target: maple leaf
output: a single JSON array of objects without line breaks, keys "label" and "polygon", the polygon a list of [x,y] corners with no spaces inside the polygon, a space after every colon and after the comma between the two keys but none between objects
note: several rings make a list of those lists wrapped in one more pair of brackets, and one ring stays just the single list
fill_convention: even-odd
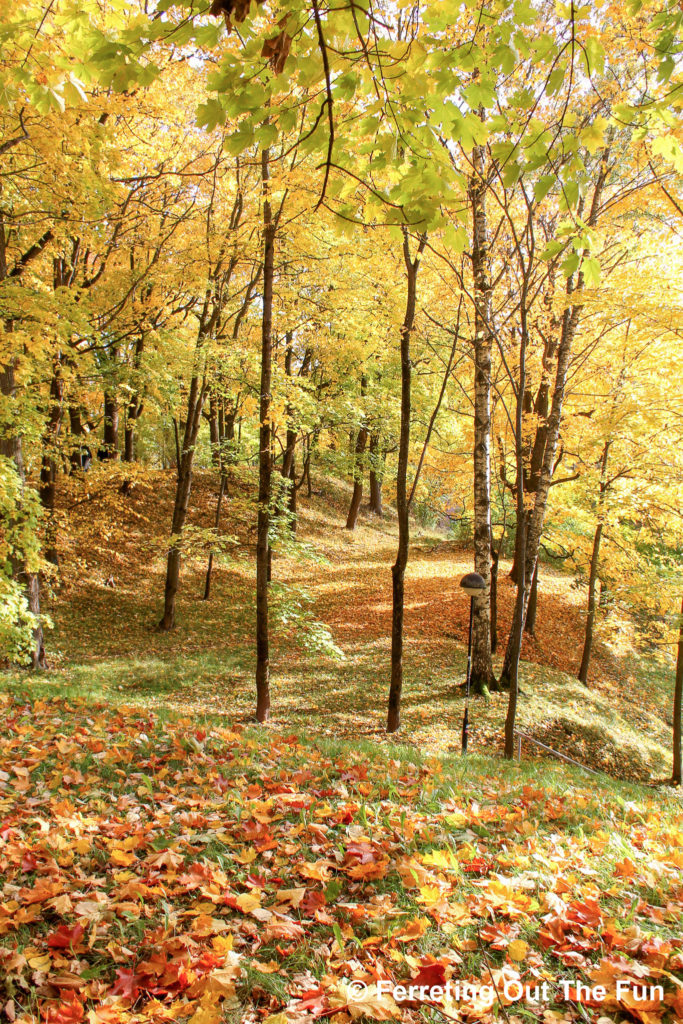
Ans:
[{"label": "maple leaf", "polygon": [[136,974],[135,970],[126,968],[119,968],[116,972],[117,980],[111,990],[112,994],[117,995],[121,995],[132,1001],[136,998],[140,990],[139,985],[141,978]]},{"label": "maple leaf", "polygon": [[48,936],[47,943],[50,948],[62,948],[66,949],[71,948],[76,949],[79,945],[85,930],[82,925],[76,924],[70,928],[66,925],[62,925],[54,932]]},{"label": "maple leaf", "polygon": [[69,999],[60,1000],[59,1004],[48,1007],[45,1016],[46,1024],[77,1024],[84,1020],[85,1014],[83,1002],[73,993]]}]

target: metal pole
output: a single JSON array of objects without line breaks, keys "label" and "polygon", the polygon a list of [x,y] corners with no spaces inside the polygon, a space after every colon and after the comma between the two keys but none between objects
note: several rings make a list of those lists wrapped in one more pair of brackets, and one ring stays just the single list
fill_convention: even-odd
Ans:
[{"label": "metal pole", "polygon": [[467,752],[469,724],[469,705],[470,693],[471,671],[471,663],[473,624],[474,595],[470,596],[470,613],[466,682],[466,703],[463,720],[462,731],[462,739],[461,743],[463,756]]}]

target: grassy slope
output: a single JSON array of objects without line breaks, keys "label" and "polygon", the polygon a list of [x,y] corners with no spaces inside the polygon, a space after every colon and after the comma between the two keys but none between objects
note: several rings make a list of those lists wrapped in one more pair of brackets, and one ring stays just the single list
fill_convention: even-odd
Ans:
[{"label": "grassy slope", "polygon": [[[69,495],[70,526],[62,536],[64,588],[52,608],[56,628],[49,641],[55,671],[32,687],[35,692],[81,693],[200,714],[210,710],[237,722],[247,720],[253,706],[253,511],[251,490],[233,479],[224,507],[224,529],[241,541],[215,572],[211,602],[201,602],[206,554],[188,557],[183,564],[177,630],[168,635],[154,632],[163,588],[164,546],[170,514],[172,480],[157,473],[125,500],[107,483],[112,467],[99,468],[86,480],[92,500],[79,493]],[[353,535],[343,529],[348,492],[343,485],[326,484],[326,492],[300,504],[300,539],[326,561],[286,554],[275,559],[275,580],[306,589],[315,603],[310,613],[327,624],[346,658],[339,662],[301,646],[307,632],[291,614],[297,593],[289,593],[289,621],[276,627],[272,653],[273,709],[276,727],[306,728],[316,735],[382,737],[387,686],[390,626],[390,567],[395,551],[395,526],[391,514],[382,522],[364,515]],[[657,664],[644,664],[626,645],[618,655],[598,643],[589,690],[573,677],[580,651],[583,597],[566,578],[548,569],[543,572],[536,639],[525,638],[519,723],[526,731],[581,761],[626,778],[665,777],[669,767],[671,673]],[[458,749],[468,608],[458,589],[459,576],[470,569],[469,554],[431,532],[414,528],[406,598],[405,684],[402,739],[422,750],[441,752]],[[494,694],[489,702],[476,701],[473,712],[473,750],[498,751],[507,696]],[[193,527],[208,527],[213,523],[214,481],[208,473],[196,475]],[[501,563],[501,637],[511,618],[513,590]],[[5,686],[22,689],[23,677],[4,676]],[[103,585],[113,573],[115,588]]]}]

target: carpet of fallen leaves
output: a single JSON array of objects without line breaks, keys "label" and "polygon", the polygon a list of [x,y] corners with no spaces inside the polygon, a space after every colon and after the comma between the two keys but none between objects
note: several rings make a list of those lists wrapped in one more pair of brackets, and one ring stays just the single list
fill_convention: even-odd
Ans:
[{"label": "carpet of fallen leaves", "polygon": [[[358,1019],[443,1019],[467,1022],[578,1021],[628,1019],[647,1024],[683,1019],[683,832],[678,801],[659,795],[629,802],[609,791],[551,786],[536,789],[510,768],[499,777],[479,776],[472,760],[457,769],[437,759],[418,765],[343,745],[334,751],[295,736],[160,718],[150,711],[75,701],[2,697],[0,711],[7,727],[0,741],[0,1004],[8,1021],[60,1024],[187,1021],[193,1024],[241,1021],[292,1024],[324,1017],[341,1024]],[[431,986],[459,979],[473,982],[467,999],[398,1003],[376,988],[381,979]],[[507,979],[550,983],[551,997],[539,1005],[496,997]],[[559,978],[605,985],[606,997],[599,1005],[577,992],[556,989]],[[629,991],[617,998],[618,979],[662,986],[663,997],[639,1000]]]}]

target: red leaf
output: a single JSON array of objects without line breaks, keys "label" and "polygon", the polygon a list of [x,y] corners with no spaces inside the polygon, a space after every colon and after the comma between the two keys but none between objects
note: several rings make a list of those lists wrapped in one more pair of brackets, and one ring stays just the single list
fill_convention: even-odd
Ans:
[{"label": "red leaf", "polygon": [[48,937],[47,943],[50,948],[62,948],[66,949],[77,946],[80,942],[84,933],[84,926],[77,924],[70,928],[66,925],[62,925]]},{"label": "red leaf", "polygon": [[45,1017],[47,1024],[77,1024],[84,1019],[84,1006],[80,999],[73,993],[68,1000],[64,999],[56,1006],[50,1006],[47,1010]]}]

